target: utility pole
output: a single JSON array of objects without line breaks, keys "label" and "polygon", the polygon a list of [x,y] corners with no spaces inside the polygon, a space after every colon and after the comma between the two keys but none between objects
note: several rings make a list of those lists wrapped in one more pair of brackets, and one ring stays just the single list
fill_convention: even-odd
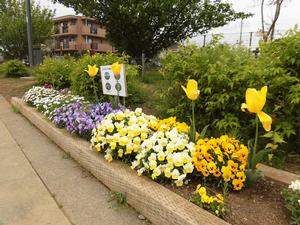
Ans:
[{"label": "utility pole", "polygon": [[240,32],[240,38],[239,43],[241,46],[242,42],[242,38],[243,26],[243,20],[244,18],[241,19]]},{"label": "utility pole", "polygon": [[145,72],[145,54],[146,53],[142,52],[142,78],[144,76]]},{"label": "utility pole", "polygon": [[203,38],[203,47],[207,46],[206,45],[206,35],[204,35]]},{"label": "utility pole", "polygon": [[30,0],[26,0],[26,15],[27,31],[28,49],[29,63],[32,68],[33,65],[33,55],[32,38],[32,26],[31,11],[31,7]]},{"label": "utility pole", "polygon": [[252,42],[253,32],[250,32],[249,48],[251,52]]}]

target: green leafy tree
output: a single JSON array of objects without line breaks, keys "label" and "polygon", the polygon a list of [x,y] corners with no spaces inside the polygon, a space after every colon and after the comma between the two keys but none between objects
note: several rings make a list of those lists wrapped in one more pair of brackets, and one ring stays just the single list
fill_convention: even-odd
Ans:
[{"label": "green leafy tree", "polygon": [[127,0],[90,0],[87,5],[85,0],[52,0],[61,3],[69,7],[73,7],[75,11],[93,17],[105,25],[107,33],[107,37],[119,51],[124,51],[131,56],[139,59],[143,51],[148,58],[154,56],[160,51],[196,34],[204,33],[212,28],[222,26],[233,20],[245,16],[245,13],[236,13],[228,3],[222,3],[221,0]]},{"label": "green leafy tree", "polygon": [[[27,39],[26,16],[26,9],[24,0],[0,0],[0,51],[5,57],[10,58],[20,58],[24,57],[27,53],[28,49]],[[48,39],[51,37],[51,32],[53,28],[53,24],[52,20],[54,13],[53,11],[48,9],[44,8],[32,1],[31,2],[32,23],[33,39],[33,46],[38,47]]]}]

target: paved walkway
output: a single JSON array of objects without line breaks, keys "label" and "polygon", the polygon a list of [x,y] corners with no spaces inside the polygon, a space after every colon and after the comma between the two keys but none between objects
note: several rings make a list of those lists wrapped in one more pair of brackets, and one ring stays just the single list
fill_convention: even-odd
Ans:
[{"label": "paved walkway", "polygon": [[0,144],[0,159],[1,157],[0,169],[0,224],[7,225],[30,225],[34,224],[45,225],[70,225],[70,223],[61,211],[29,163],[19,147],[10,134],[1,120],[0,121],[0,135],[1,139]]},{"label": "paved walkway", "polygon": [[[14,113],[12,109],[2,96],[0,96],[0,156],[3,162],[0,163],[0,225],[65,225],[73,224],[76,225],[136,225],[145,224],[148,222],[138,219],[138,213],[129,207],[116,208],[112,203],[108,202],[110,193],[107,188],[61,150],[42,133],[19,114]],[[27,170],[31,171],[31,175],[36,184],[22,175],[25,171],[21,165],[26,165]],[[15,157],[20,158],[20,163],[17,163]],[[29,218],[27,222],[24,218]],[[51,210],[47,208],[52,206]],[[15,194],[19,193],[20,197]]]}]

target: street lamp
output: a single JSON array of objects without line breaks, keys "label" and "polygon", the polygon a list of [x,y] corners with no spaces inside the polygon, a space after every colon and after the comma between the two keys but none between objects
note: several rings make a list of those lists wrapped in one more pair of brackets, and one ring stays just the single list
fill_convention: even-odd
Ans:
[{"label": "street lamp", "polygon": [[28,48],[29,63],[31,67],[32,65],[33,67],[33,56],[32,39],[32,24],[31,13],[30,0],[26,0],[26,15],[27,31]]}]

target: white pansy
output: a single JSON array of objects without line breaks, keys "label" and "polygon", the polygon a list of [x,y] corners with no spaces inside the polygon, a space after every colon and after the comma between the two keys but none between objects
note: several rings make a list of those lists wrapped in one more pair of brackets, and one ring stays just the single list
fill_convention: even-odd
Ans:
[{"label": "white pansy", "polygon": [[293,180],[289,186],[289,188],[293,190],[294,191],[300,191],[300,180],[295,180],[294,182]]}]

